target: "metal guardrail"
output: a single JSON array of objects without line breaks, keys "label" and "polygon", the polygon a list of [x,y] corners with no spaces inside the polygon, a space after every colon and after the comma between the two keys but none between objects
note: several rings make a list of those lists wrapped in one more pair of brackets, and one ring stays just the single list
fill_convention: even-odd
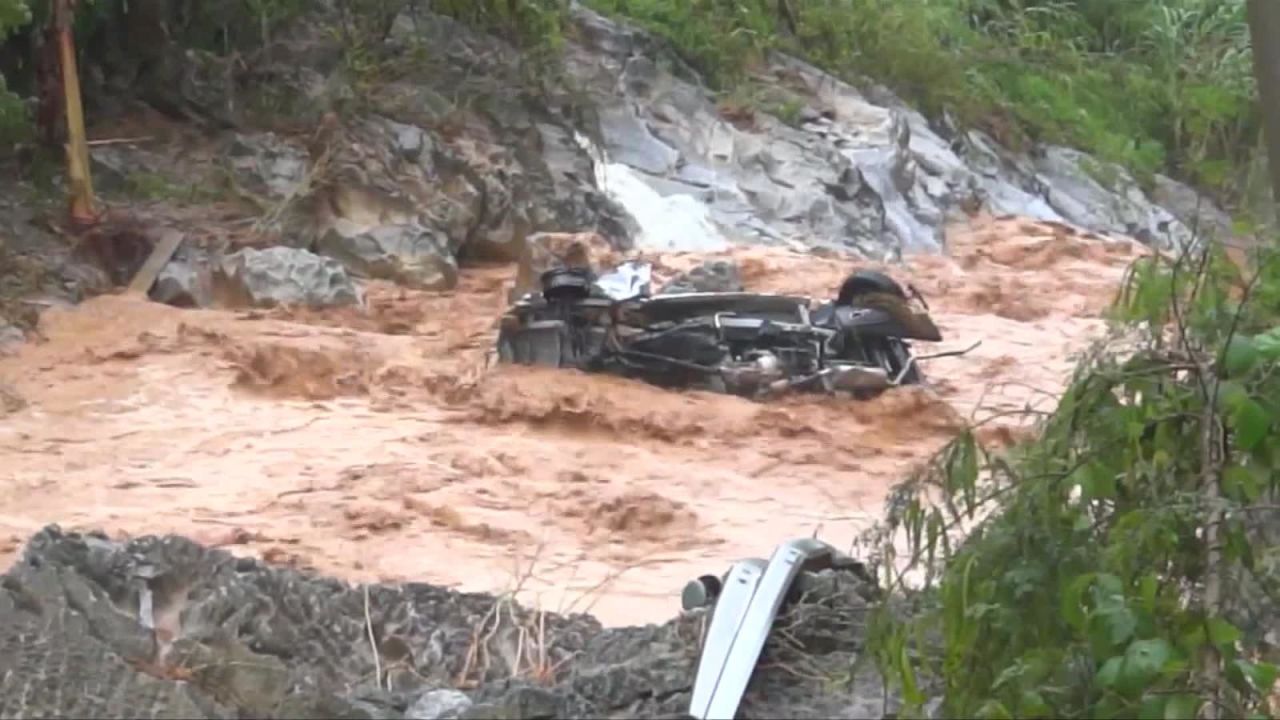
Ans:
[{"label": "metal guardrail", "polygon": [[681,596],[685,610],[714,604],[712,619],[705,638],[694,684],[688,715],[699,720],[733,720],[777,615],[800,573],[831,567],[838,551],[830,545],[812,537],[787,541],[778,546],[768,562],[758,558],[750,558],[735,563],[722,583],[712,576],[704,576],[687,584]]}]

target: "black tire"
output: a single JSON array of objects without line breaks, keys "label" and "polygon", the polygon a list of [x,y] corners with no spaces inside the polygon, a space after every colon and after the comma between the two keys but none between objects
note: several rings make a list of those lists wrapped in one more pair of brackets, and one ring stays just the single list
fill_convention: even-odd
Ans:
[{"label": "black tire", "polygon": [[569,347],[569,339],[567,330],[561,322],[540,322],[541,328],[530,328],[504,329],[500,330],[497,345],[499,363],[563,368],[574,366],[572,353]]},{"label": "black tire", "polygon": [[891,294],[906,300],[907,294],[901,285],[891,277],[878,271],[870,270],[858,270],[847,276],[841,285],[837,296],[836,305],[849,306],[857,297],[869,294]]},{"label": "black tire", "polygon": [[589,271],[581,269],[554,268],[543,273],[540,279],[543,291],[543,296],[548,302],[581,300],[590,296],[593,277]]}]

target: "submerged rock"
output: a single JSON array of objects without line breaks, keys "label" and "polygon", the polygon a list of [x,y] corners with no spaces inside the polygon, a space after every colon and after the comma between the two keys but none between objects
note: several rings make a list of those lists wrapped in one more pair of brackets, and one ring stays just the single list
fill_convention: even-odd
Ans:
[{"label": "submerged rock", "polygon": [[0,357],[4,357],[12,354],[16,352],[18,347],[22,345],[26,340],[26,335],[22,329],[14,325],[8,324],[0,321]]},{"label": "submerged rock", "polygon": [[660,294],[703,292],[739,292],[744,290],[738,266],[731,260],[709,260],[687,272],[676,276],[663,286]]}]

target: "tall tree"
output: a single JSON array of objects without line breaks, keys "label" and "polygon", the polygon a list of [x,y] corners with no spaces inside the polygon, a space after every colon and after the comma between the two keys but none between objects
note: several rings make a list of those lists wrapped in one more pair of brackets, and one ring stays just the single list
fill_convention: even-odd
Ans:
[{"label": "tall tree", "polygon": [[57,33],[64,102],[68,133],[67,139],[68,177],[70,188],[70,217],[73,222],[86,226],[95,223],[96,214],[89,168],[90,159],[85,131],[81,92],[74,44],[72,33],[76,0],[53,0],[53,10],[51,21]]},{"label": "tall tree", "polygon": [[1280,219],[1280,0],[1248,0],[1247,9],[1256,75],[1267,143],[1270,169],[1278,219]]}]

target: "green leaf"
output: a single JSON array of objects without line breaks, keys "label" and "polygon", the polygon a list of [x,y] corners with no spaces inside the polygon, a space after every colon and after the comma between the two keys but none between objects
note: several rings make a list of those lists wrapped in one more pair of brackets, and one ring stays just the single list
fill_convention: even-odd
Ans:
[{"label": "green leaf", "polygon": [[1232,412],[1231,423],[1235,433],[1236,445],[1245,450],[1250,450],[1257,446],[1265,439],[1270,427],[1271,419],[1264,409],[1255,401],[1251,399],[1245,399],[1238,402]]},{"label": "green leaf", "polygon": [[1229,622],[1219,617],[1209,618],[1207,624],[1209,641],[1215,646],[1219,648],[1233,646],[1238,642],[1241,637],[1241,632],[1233,625]]},{"label": "green leaf", "polygon": [[1277,679],[1277,668],[1274,664],[1264,662],[1254,663],[1238,659],[1234,663],[1236,667],[1251,683],[1255,691],[1260,695],[1265,696],[1269,695]]},{"label": "green leaf", "polygon": [[1255,347],[1258,351],[1261,359],[1268,361],[1280,360],[1280,326],[1265,333],[1256,336],[1252,339]]},{"label": "green leaf", "polygon": [[1143,608],[1149,612],[1154,612],[1156,603],[1156,599],[1159,588],[1159,579],[1153,574],[1147,574],[1140,579],[1139,586],[1139,597],[1141,598]]},{"label": "green leaf", "polygon": [[1104,653],[1125,643],[1132,637],[1137,625],[1137,619],[1127,607],[1120,605],[1101,610],[1095,610],[1090,619],[1090,636],[1095,648]]},{"label": "green leaf", "polygon": [[1110,658],[1103,663],[1096,676],[1096,680],[1099,685],[1105,688],[1114,688],[1119,680],[1121,667],[1124,659],[1121,655]]},{"label": "green leaf", "polygon": [[906,702],[911,705],[918,705],[925,701],[917,686],[914,670],[909,659],[905,642],[899,646],[897,660],[903,685],[903,695]]},{"label": "green leaf", "polygon": [[1225,350],[1223,365],[1226,376],[1235,377],[1245,374],[1256,365],[1260,357],[1260,352],[1251,339],[1238,335],[1234,335],[1229,342]]},{"label": "green leaf", "polygon": [[1087,626],[1087,617],[1084,605],[1084,594],[1097,575],[1093,573],[1087,573],[1077,577],[1068,584],[1062,595],[1060,603],[1060,612],[1065,622],[1079,633],[1083,633]]},{"label": "green leaf", "polygon": [[1206,641],[1206,631],[1201,623],[1196,622],[1188,624],[1182,628],[1182,633],[1178,639],[1178,645],[1184,652],[1189,654],[1197,652]]},{"label": "green leaf", "polygon": [[1230,380],[1219,382],[1217,386],[1216,400],[1219,407],[1229,410],[1234,410],[1243,403],[1250,400],[1249,393],[1241,383]]},{"label": "green leaf", "polygon": [[1097,575],[1097,585],[1099,596],[1110,599],[1122,599],[1124,588],[1122,580],[1113,574],[1103,573]]},{"label": "green leaf", "polygon": [[1034,690],[1024,690],[1019,697],[1018,710],[1018,717],[1023,718],[1044,718],[1053,717],[1053,712],[1040,693]]},{"label": "green leaf", "polygon": [[1164,720],[1195,720],[1202,702],[1199,697],[1191,694],[1170,695],[1164,709]]},{"label": "green leaf", "polygon": [[1172,655],[1173,650],[1170,644],[1162,638],[1156,638],[1148,640],[1137,640],[1130,644],[1125,657],[1126,663],[1132,666],[1134,672],[1153,675],[1158,674]]},{"label": "green leaf", "polygon": [[1236,465],[1224,469],[1222,481],[1224,494],[1230,498],[1253,502],[1257,500],[1261,493],[1261,486],[1262,480],[1253,470]]},{"label": "green leaf", "polygon": [[1115,497],[1116,491],[1115,471],[1107,465],[1097,461],[1092,461],[1083,467],[1079,472],[1079,483],[1085,500],[1104,499],[1111,499]]},{"label": "green leaf", "polygon": [[1158,676],[1172,654],[1172,648],[1165,639],[1158,638],[1149,640],[1136,640],[1130,644],[1123,658],[1116,683],[1117,689],[1126,694],[1136,694],[1147,687],[1150,682]]},{"label": "green leaf", "polygon": [[1163,720],[1167,701],[1167,696],[1159,695],[1149,695],[1143,699],[1138,714],[1139,720]]},{"label": "green leaf", "polygon": [[1001,702],[997,700],[989,700],[981,706],[975,714],[979,718],[986,720],[1012,720],[1013,716],[1005,705]]}]

